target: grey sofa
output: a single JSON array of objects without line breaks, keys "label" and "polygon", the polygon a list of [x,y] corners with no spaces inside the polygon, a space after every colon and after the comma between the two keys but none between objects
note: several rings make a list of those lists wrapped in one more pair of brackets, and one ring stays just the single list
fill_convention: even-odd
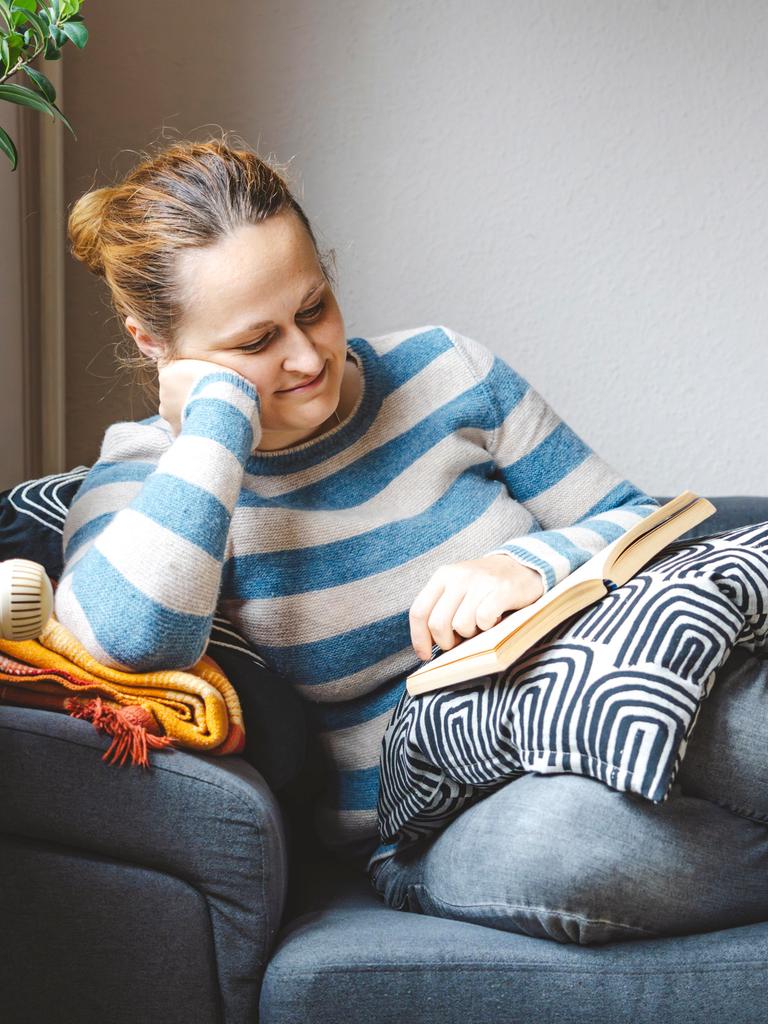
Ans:
[{"label": "grey sofa", "polygon": [[[569,1024],[768,1022],[768,922],[694,935],[583,947],[388,909],[371,889],[365,876],[324,856],[289,803],[279,801],[256,770],[239,757],[216,758],[179,751],[152,753],[152,772],[103,764],[98,753],[110,743],[88,723],[48,711],[0,706],[0,1020],[5,1024],[256,1024],[332,1024],[336,1022],[478,1024],[565,1022]],[[690,533],[694,536],[768,519],[768,497],[712,497],[719,512]]]}]

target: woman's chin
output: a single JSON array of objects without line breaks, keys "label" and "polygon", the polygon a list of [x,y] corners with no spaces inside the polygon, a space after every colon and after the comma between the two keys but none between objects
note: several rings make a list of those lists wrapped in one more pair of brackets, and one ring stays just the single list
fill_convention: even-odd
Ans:
[{"label": "woman's chin", "polygon": [[271,451],[280,450],[300,444],[326,433],[338,425],[335,404],[330,413],[314,424],[310,421],[303,425],[297,423],[280,429],[263,429],[259,445],[252,451]]}]

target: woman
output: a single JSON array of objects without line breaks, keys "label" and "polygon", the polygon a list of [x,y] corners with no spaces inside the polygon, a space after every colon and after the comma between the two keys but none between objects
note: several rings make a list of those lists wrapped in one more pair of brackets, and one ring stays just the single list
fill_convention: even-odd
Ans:
[{"label": "woman", "polygon": [[[658,504],[592,453],[518,373],[485,347],[447,328],[428,326],[373,338],[347,338],[327,262],[320,254],[308,220],[279,174],[250,151],[214,142],[175,144],[141,163],[118,185],[84,194],[70,212],[72,254],[105,280],[143,362],[157,365],[159,416],[109,427],[99,455],[70,509],[64,533],[65,567],[56,595],[55,614],[103,664],[136,671],[193,665],[204,652],[216,608],[228,618],[304,699],[326,772],[314,808],[316,831],[329,850],[368,868],[375,887],[391,904],[569,941],[603,941],[661,932],[660,905],[691,869],[692,857],[719,871],[723,849],[705,858],[696,821],[734,846],[730,863],[756,866],[749,891],[768,910],[765,830],[707,802],[675,800],[673,809],[642,804],[578,776],[525,777],[461,814],[435,841],[400,856],[376,839],[376,807],[381,737],[408,675],[437,645],[444,650],[494,624],[505,611],[526,606]],[[734,882],[715,908],[686,907],[687,916],[744,913]],[[626,845],[634,850],[631,872],[620,875]],[[655,886],[656,853],[663,866],[664,886]]]}]

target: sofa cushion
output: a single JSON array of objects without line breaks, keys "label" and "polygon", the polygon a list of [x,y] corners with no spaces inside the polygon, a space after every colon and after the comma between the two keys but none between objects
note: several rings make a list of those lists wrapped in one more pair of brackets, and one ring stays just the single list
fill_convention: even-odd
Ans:
[{"label": "sofa cushion", "polygon": [[378,810],[382,840],[404,845],[445,826],[462,808],[504,782],[528,772],[547,774],[570,772],[589,776],[617,790],[632,792],[657,804],[666,801],[702,704],[735,645],[768,653],[768,521],[669,545],[628,582],[563,622],[504,672],[487,675],[462,686],[412,697],[404,690],[384,736]]},{"label": "sofa cushion", "polygon": [[419,1020],[420,1024],[508,1024],[512,1021],[566,1021],[570,1024],[656,1024],[662,1020],[688,1024],[726,1020],[731,1024],[751,1024],[764,1018],[759,1010],[768,978],[768,924],[747,925],[695,935],[655,938],[588,946],[553,941],[442,918],[393,910],[383,904],[364,878],[320,864],[309,877],[293,877],[292,887],[304,886],[303,906],[278,936],[278,944],[265,973],[260,1000],[259,1024],[327,1024],[331,1021],[369,1021],[390,1024]]}]

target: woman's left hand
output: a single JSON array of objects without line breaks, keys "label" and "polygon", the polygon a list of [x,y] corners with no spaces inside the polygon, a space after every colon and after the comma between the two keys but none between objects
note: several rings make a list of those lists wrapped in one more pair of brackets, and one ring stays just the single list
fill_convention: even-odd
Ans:
[{"label": "woman's left hand", "polygon": [[433,645],[437,643],[443,651],[495,625],[506,611],[526,607],[541,597],[544,592],[543,580],[537,571],[504,554],[497,553],[440,567],[417,596],[409,611],[410,631],[415,653],[424,661],[430,659]]}]

